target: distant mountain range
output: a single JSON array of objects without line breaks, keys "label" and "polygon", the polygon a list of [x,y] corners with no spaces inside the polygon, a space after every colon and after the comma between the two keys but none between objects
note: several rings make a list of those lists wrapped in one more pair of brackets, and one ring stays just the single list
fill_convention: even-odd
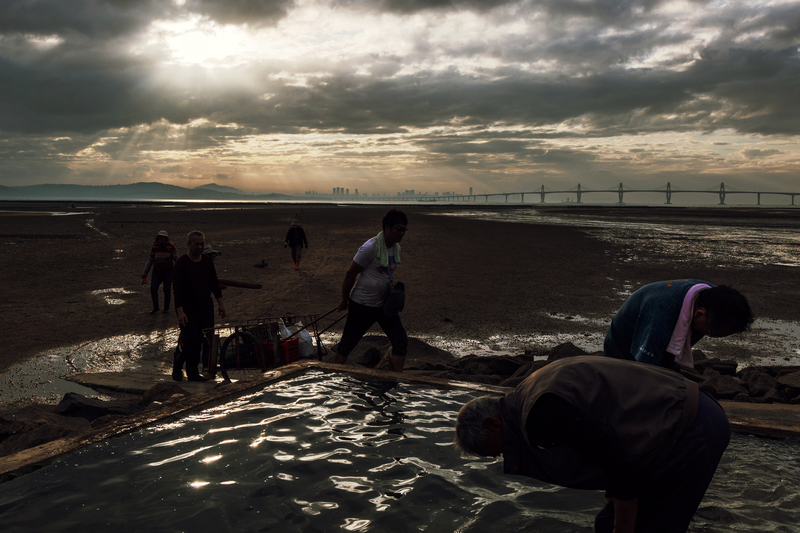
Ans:
[{"label": "distant mountain range", "polygon": [[302,197],[273,193],[267,194],[250,194],[235,188],[210,183],[193,188],[187,188],[154,182],[141,182],[127,185],[94,185],[50,184],[10,187],[0,185],[0,200],[45,200],[72,201],[76,200],[115,201],[189,200],[227,200],[231,201],[252,200],[276,201],[302,199]]}]

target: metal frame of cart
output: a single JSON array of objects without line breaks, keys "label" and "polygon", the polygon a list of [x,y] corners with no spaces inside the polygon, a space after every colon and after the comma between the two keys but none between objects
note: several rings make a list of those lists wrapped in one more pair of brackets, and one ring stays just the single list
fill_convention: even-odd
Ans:
[{"label": "metal frame of cart", "polygon": [[[240,379],[259,374],[286,363],[286,343],[299,335],[301,331],[308,331],[316,345],[316,356],[319,360],[327,352],[319,336],[347,316],[327,320],[333,321],[326,327],[320,330],[319,322],[336,310],[336,308],[323,315],[290,315],[282,317],[253,319],[238,325],[224,325],[204,330],[209,349],[206,364],[209,372],[213,375],[219,370],[225,380]],[[301,322],[304,326],[285,338],[281,338],[279,332],[279,324],[281,320],[289,327]]]}]

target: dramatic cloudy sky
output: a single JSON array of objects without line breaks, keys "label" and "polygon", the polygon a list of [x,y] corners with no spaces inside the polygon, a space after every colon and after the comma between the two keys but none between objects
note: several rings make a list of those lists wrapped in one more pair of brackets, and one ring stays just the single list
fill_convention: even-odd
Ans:
[{"label": "dramatic cloudy sky", "polygon": [[156,181],[188,187],[213,182],[255,192],[330,191],[334,185],[371,193],[468,191],[485,192],[583,187],[660,187],[714,189],[724,180],[728,189],[800,190],[800,1],[597,0],[4,0],[0,17],[0,186],[51,183],[108,184]]}]

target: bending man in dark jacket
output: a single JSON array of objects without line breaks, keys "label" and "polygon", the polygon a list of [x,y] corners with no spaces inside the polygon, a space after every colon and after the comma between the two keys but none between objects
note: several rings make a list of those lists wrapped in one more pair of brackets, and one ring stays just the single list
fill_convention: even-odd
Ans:
[{"label": "bending man in dark jacket", "polygon": [[600,532],[630,533],[685,532],[711,480],[730,438],[730,428],[724,412],[716,401],[678,373],[649,365],[596,356],[580,356],[556,361],[532,374],[511,393],[503,397],[483,396],[464,405],[457,416],[455,444],[463,453],[489,456],[504,455],[504,473],[529,476],[550,483],[572,488],[605,490],[608,503],[595,518],[595,531]]},{"label": "bending man in dark jacket", "polygon": [[226,313],[221,290],[212,257],[203,254],[205,246],[204,234],[199,231],[193,231],[188,234],[188,252],[179,258],[174,267],[173,282],[175,306],[180,328],[179,345],[175,353],[172,376],[175,381],[182,381],[182,368],[185,361],[188,381],[204,381],[207,379],[200,375],[198,370],[203,342],[203,329],[214,327],[214,309],[211,293],[217,298],[219,315],[224,318]]}]

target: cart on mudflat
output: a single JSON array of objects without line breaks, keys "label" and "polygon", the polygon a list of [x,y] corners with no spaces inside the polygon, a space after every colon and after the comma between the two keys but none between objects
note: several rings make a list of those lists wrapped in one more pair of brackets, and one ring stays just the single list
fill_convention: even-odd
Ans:
[{"label": "cart on mudflat", "polygon": [[347,315],[333,319],[324,329],[320,329],[320,322],[333,312],[335,308],[324,315],[290,315],[282,317],[253,319],[239,325],[224,325],[204,330],[206,336],[208,356],[203,358],[204,367],[213,375],[219,371],[226,381],[242,379],[257,375],[279,366],[297,361],[302,357],[321,359],[327,352],[319,336]]}]

